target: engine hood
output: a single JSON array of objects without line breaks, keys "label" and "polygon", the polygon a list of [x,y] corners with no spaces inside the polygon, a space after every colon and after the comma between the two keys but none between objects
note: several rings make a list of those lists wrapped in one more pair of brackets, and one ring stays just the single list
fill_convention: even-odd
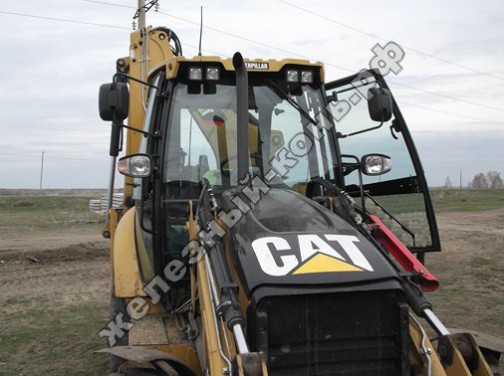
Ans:
[{"label": "engine hood", "polygon": [[[272,188],[253,205],[229,231],[229,247],[245,292],[249,295],[258,287],[291,286],[301,286],[312,287],[324,285],[335,286],[397,278],[396,273],[375,247],[353,227],[337,215],[311,200],[291,190]],[[221,204],[226,213],[237,207],[233,200],[237,194],[237,190],[230,190],[222,193]]]}]

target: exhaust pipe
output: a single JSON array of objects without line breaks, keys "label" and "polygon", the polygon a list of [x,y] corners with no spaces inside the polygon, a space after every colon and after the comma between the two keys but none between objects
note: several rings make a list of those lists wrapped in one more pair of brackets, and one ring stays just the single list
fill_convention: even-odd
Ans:
[{"label": "exhaust pipe", "polygon": [[242,55],[238,51],[234,55],[232,60],[236,75],[236,97],[237,129],[237,142],[238,146],[237,150],[238,176],[239,180],[244,179],[249,170],[248,129],[248,76]]}]

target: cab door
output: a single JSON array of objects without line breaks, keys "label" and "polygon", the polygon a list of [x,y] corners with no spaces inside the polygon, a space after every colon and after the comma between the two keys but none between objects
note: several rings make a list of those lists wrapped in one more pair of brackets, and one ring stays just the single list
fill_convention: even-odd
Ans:
[{"label": "cab door", "polygon": [[[389,156],[392,160],[392,170],[381,176],[363,176],[366,209],[380,218],[404,244],[422,260],[425,252],[440,251],[440,244],[437,226],[427,184],[418,154],[403,117],[395,101],[392,96],[393,112],[389,121],[377,122],[371,119],[368,108],[369,89],[375,87],[389,89],[382,76],[374,71],[365,70],[356,75],[325,84],[326,94],[329,102],[328,109],[333,118],[342,161],[346,161],[344,155],[351,155],[359,158],[366,154],[377,153]],[[345,189],[354,196],[360,196],[358,172],[353,172],[343,177]],[[362,200],[356,200],[358,204]]]}]

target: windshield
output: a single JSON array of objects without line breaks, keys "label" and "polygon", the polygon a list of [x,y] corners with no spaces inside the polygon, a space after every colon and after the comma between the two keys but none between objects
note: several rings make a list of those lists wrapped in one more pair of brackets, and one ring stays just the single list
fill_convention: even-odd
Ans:
[{"label": "windshield", "polygon": [[313,177],[320,176],[334,178],[334,165],[328,136],[314,141],[313,121],[323,110],[323,103],[320,90],[307,85],[300,86],[294,93],[289,93],[284,83],[251,76],[249,80],[249,116],[248,131],[249,145],[237,145],[236,92],[234,82],[217,84],[215,94],[191,94],[186,84],[178,83],[175,87],[171,106],[164,164],[164,181],[172,185],[197,183],[204,177],[216,191],[239,184],[237,172],[237,147],[247,147],[249,151],[249,170],[253,176],[270,177],[274,175],[274,179],[267,179],[271,184],[299,190]]}]

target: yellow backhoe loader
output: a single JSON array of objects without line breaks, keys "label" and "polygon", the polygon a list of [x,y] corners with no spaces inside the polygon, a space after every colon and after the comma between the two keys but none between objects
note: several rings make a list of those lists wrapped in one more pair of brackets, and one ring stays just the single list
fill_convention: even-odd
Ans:
[{"label": "yellow backhoe loader", "polygon": [[[110,210],[104,235],[110,239],[111,275],[111,320],[100,333],[108,346],[98,352],[111,354],[114,375],[373,375],[394,376],[433,375],[440,376],[490,375],[500,353],[479,347],[469,333],[451,333],[436,316],[423,292],[435,290],[439,284],[424,265],[426,253],[441,250],[435,218],[420,160],[405,121],[381,73],[373,69],[327,83],[323,64],[294,59],[274,60],[250,60],[237,53],[231,59],[212,56],[184,57],[179,39],[170,28],[145,26],[145,12],[157,1],[140,1],[138,30],[131,33],[129,56],[117,60],[113,81],[100,87],[99,106],[101,119],[112,122],[110,154],[112,158],[111,193],[114,186],[114,172],[124,134],[126,155],[117,161],[118,169],[125,177],[123,206]],[[421,320],[432,328],[430,340]]]}]

